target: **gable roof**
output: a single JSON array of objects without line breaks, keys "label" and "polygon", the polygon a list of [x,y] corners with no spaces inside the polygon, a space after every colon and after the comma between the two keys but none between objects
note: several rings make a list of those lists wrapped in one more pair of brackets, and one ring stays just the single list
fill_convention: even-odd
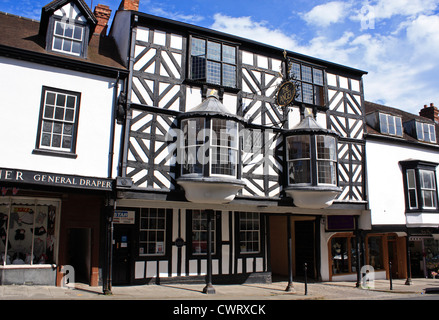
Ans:
[{"label": "gable roof", "polygon": [[79,9],[83,15],[87,20],[90,25],[92,31],[97,23],[97,19],[91,10],[86,3],[82,0],[54,0],[46,5],[42,8],[40,24],[40,29],[39,31],[42,35],[46,33],[49,19],[53,14],[56,11],[64,6],[68,3],[74,3]]}]

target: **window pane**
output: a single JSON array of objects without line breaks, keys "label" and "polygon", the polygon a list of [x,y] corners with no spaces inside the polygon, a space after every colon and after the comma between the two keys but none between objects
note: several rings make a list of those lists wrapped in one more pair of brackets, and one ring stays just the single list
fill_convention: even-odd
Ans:
[{"label": "window pane", "polygon": [[297,160],[289,162],[289,183],[291,184],[306,183],[311,183],[310,161],[308,160]]},{"label": "window pane", "polygon": [[219,63],[214,62],[210,61],[207,61],[207,82],[209,83],[221,85],[221,64]]},{"label": "window pane", "polygon": [[336,183],[335,164],[334,162],[326,161],[319,161],[317,162],[318,170],[318,183],[335,185]]},{"label": "window pane", "polygon": [[223,66],[223,85],[226,86],[231,87],[235,87],[236,85],[236,68],[237,67],[225,64]]},{"label": "window pane", "polygon": [[310,137],[307,135],[299,136],[292,136],[287,138],[288,152],[289,160],[305,158],[310,158]]},{"label": "window pane", "polygon": [[149,209],[142,209],[141,212],[140,222],[139,243],[139,255],[165,255],[165,241],[166,209],[159,209],[151,208]]},{"label": "window pane", "polygon": [[370,264],[376,270],[384,269],[384,266],[382,258],[382,241],[381,237],[369,237],[368,240],[368,260],[369,260],[368,264]]},{"label": "window pane", "polygon": [[299,80],[301,79],[300,64],[296,63],[293,63],[291,64],[290,77],[294,79]]},{"label": "window pane", "polygon": [[422,192],[423,204],[424,208],[431,208],[435,207],[434,202],[434,198],[433,191],[431,191],[423,190]]},{"label": "window pane", "polygon": [[231,46],[225,45],[223,45],[223,62],[229,63],[236,64],[236,48]]},{"label": "window pane", "polygon": [[59,120],[63,120],[64,118],[64,108],[58,108],[58,106],[55,110],[55,119]]},{"label": "window pane", "polygon": [[429,141],[430,136],[429,129],[429,125],[424,123],[423,126],[423,132],[424,130],[423,139],[425,141]]},{"label": "window pane", "polygon": [[62,50],[67,52],[71,52],[72,45],[72,41],[70,40],[68,40],[64,39],[63,46]]},{"label": "window pane", "polygon": [[[192,254],[207,254],[207,212],[198,210],[192,210]],[[212,244],[211,251],[214,255],[215,251],[215,220],[212,216],[211,223],[211,236]]]},{"label": "window pane", "polygon": [[61,50],[62,48],[62,39],[54,37],[56,38],[54,38],[53,49],[57,50]]},{"label": "window pane", "polygon": [[416,126],[417,136],[418,140],[424,140],[423,133],[423,128],[422,123],[418,122],[416,122]]},{"label": "window pane", "polygon": [[395,117],[396,125],[396,135],[401,136],[402,138],[403,132],[402,126],[402,122],[401,118],[397,117]]},{"label": "window pane", "polygon": [[337,238],[332,238],[331,243],[332,268],[332,274],[336,274],[347,273],[349,272],[349,266],[348,245],[347,238],[341,238],[335,237]]},{"label": "window pane", "polygon": [[430,137],[430,141],[432,142],[436,142],[436,138],[435,127],[433,125],[429,125]]},{"label": "window pane", "polygon": [[218,61],[221,61],[221,45],[222,44],[209,41],[208,40],[207,51],[207,58],[210,59]]},{"label": "window pane", "polygon": [[387,115],[383,114],[380,113],[379,115],[380,123],[380,127],[381,133],[386,134],[388,133],[387,119]]},{"label": "window pane", "polygon": [[320,86],[323,86],[323,72],[322,70],[313,68],[313,76],[314,84],[316,84]]},{"label": "window pane", "polygon": [[313,98],[314,94],[313,91],[313,87],[311,84],[303,83],[302,84],[302,101],[305,103],[313,104],[314,103]]},{"label": "window pane", "polygon": [[64,24],[60,22],[56,22],[55,25],[55,34],[61,36],[63,36],[64,32],[64,27],[63,29]]},{"label": "window pane", "polygon": [[82,29],[83,31],[82,27],[75,26],[75,28],[73,38],[77,40],[82,40]]},{"label": "window pane", "polygon": [[314,86],[314,93],[315,105],[322,106],[324,105],[324,91],[323,87],[318,86]]},{"label": "window pane", "polygon": [[49,119],[53,118],[54,112],[54,108],[50,106],[46,106],[45,108],[44,117],[47,118],[51,118]]},{"label": "window pane", "polygon": [[65,24],[65,31],[64,36],[70,38],[74,37],[73,36],[73,34],[74,26],[70,24]]},{"label": "window pane", "polygon": [[312,83],[312,78],[311,67],[305,66],[302,65],[302,81],[306,81],[307,82]]},{"label": "window pane", "polygon": [[337,151],[335,142],[336,142],[334,137],[328,136],[316,136],[317,146],[317,158],[320,159],[337,160],[336,153]]},{"label": "window pane", "polygon": [[74,41],[73,43],[72,41],[72,50],[71,48],[72,53],[75,53],[79,55],[81,52],[81,45],[83,45],[79,42]]},{"label": "window pane", "polygon": [[46,105],[50,104],[48,105],[53,105],[55,104],[55,100],[56,94],[52,92],[47,92],[46,97],[45,105],[46,103]]},{"label": "window pane", "polygon": [[195,38],[192,38],[191,55],[194,56],[202,56],[206,54],[206,44],[204,40]]},{"label": "window pane", "polygon": [[433,178],[434,180],[434,173],[431,171],[420,170],[421,178],[421,187],[424,189],[432,189],[434,185]]},{"label": "window pane", "polygon": [[260,251],[259,246],[260,240],[259,238],[260,234],[259,213],[243,212],[239,212],[240,239],[239,237],[240,245],[240,253],[256,253]]},{"label": "window pane", "polygon": [[394,124],[395,118],[396,117],[391,116],[387,116],[388,120],[388,128],[389,134],[394,135],[396,134],[395,123]]}]

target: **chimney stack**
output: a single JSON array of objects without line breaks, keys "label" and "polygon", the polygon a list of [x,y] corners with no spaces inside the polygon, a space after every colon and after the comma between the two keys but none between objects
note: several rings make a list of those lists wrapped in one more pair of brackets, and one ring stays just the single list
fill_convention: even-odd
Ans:
[{"label": "chimney stack", "polygon": [[140,0],[122,0],[119,7],[119,10],[136,11],[140,10],[139,9],[139,4]]},{"label": "chimney stack", "polygon": [[94,14],[98,21],[94,32],[95,34],[106,35],[109,20],[111,15],[111,11],[109,7],[109,6],[99,4],[95,7]]},{"label": "chimney stack", "polygon": [[424,105],[424,107],[419,113],[420,116],[427,118],[434,121],[434,122],[439,123],[439,111],[437,107],[433,105],[435,104],[434,103],[430,103],[430,106]]}]

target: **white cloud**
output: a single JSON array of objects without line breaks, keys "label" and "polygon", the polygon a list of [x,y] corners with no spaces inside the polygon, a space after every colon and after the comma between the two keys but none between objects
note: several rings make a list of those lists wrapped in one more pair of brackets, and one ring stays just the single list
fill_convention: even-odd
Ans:
[{"label": "white cloud", "polygon": [[434,57],[435,60],[437,60],[437,54],[439,51],[439,16],[434,15],[430,16],[422,15],[416,19],[411,22],[407,27],[407,39],[413,46],[415,53]]},{"label": "white cloud", "polygon": [[284,49],[293,50],[298,44],[294,37],[285,34],[281,31],[276,29],[272,29],[264,22],[257,22],[252,20],[251,17],[232,17],[221,14],[214,14],[214,22],[211,27],[212,29],[250,39]]},{"label": "white cloud", "polygon": [[316,6],[308,12],[301,15],[304,20],[309,24],[319,27],[326,27],[333,23],[337,23],[343,21],[348,15],[351,4],[345,2],[339,1],[334,1],[324,4]]},{"label": "white cloud", "polygon": [[360,10],[358,10],[356,15],[352,16],[351,19],[360,21],[371,17],[371,14],[374,19],[380,20],[385,19],[389,19],[395,16],[403,16],[414,17],[423,14],[432,14],[439,4],[439,0],[391,0],[393,1],[385,0],[371,1],[365,0]]},{"label": "white cloud", "polygon": [[163,17],[174,20],[190,23],[198,23],[203,20],[204,20],[204,17],[199,15],[190,15],[184,14],[177,12],[171,12],[159,7],[151,7],[150,6],[149,11],[151,14]]}]

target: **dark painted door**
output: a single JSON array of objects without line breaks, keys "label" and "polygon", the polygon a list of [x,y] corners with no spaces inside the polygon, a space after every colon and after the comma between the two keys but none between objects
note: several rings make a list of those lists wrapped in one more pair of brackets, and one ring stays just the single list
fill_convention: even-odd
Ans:
[{"label": "dark painted door", "polygon": [[304,264],[307,263],[307,276],[311,278],[315,278],[315,246],[314,225],[314,221],[295,221],[295,248],[296,276],[303,277],[305,273],[304,270]]},{"label": "dark painted door", "polygon": [[123,285],[130,284],[131,280],[132,264],[132,249],[133,244],[132,233],[132,228],[121,225],[114,224],[113,245],[113,266],[112,283],[115,285]]}]

